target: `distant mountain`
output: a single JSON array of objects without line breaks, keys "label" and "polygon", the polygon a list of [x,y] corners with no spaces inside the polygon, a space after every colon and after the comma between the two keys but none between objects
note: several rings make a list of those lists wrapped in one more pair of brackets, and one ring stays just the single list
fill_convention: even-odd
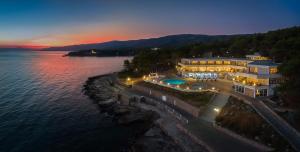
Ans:
[{"label": "distant mountain", "polygon": [[226,40],[238,35],[217,35],[213,36],[207,35],[183,34],[180,34],[182,35],[173,35],[156,38],[142,39],[138,40],[118,41],[111,41],[102,43],[84,44],[78,45],[74,45],[59,47],[52,47],[44,49],[42,50],[50,51],[54,51],[58,50],[63,51],[76,51],[80,50],[99,49],[109,50],[120,49],[127,49],[146,48],[163,47],[170,46],[174,47],[175,46],[180,46],[193,43],[206,42],[214,41],[219,40]]}]

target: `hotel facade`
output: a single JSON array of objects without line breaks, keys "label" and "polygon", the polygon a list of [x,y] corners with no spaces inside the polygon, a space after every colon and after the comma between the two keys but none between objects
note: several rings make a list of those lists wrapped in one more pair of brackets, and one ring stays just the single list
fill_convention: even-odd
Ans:
[{"label": "hotel facade", "polygon": [[279,85],[281,80],[281,76],[278,72],[278,65],[267,58],[262,56],[258,54],[252,55],[247,55],[246,58],[220,58],[222,57],[214,58],[184,58],[180,61],[176,67],[178,74],[185,78],[192,78],[201,80],[214,79],[226,79],[232,81],[234,91],[254,98],[259,97],[263,97],[270,96],[274,95],[274,88]]}]

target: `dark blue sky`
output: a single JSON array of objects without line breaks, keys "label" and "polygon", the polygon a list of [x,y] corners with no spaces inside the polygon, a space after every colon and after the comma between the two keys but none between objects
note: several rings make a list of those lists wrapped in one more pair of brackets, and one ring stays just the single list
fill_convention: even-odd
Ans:
[{"label": "dark blue sky", "polygon": [[282,28],[300,25],[300,0],[217,0],[213,1],[205,0],[143,0],[109,0],[105,1],[97,0],[0,0],[0,45],[61,45],[87,43],[107,41],[117,39],[122,40],[155,37],[172,34],[192,33],[197,34],[236,34],[262,32]]}]

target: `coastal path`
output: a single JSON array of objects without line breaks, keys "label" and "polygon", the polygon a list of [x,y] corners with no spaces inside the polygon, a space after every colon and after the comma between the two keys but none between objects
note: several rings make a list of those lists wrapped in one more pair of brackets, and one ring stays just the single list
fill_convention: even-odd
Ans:
[{"label": "coastal path", "polygon": [[138,96],[142,96],[146,98],[146,100],[154,100],[161,103],[162,105],[166,105],[172,109],[176,112],[181,114],[182,116],[188,120],[188,123],[184,124],[184,127],[190,132],[194,135],[200,140],[204,142],[212,151],[219,152],[242,152],[240,151],[247,152],[256,152],[260,151],[260,150],[253,146],[249,144],[239,140],[227,134],[216,129],[213,125],[213,123],[194,117],[173,105],[167,103],[161,100],[155,99],[147,94],[142,93],[135,90],[130,90],[127,92],[133,95]]}]

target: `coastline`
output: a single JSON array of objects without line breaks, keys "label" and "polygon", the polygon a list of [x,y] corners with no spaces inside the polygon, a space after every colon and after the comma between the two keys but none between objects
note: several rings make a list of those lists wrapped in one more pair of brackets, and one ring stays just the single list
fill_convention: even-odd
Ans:
[{"label": "coastline", "polygon": [[158,119],[162,116],[157,112],[153,110],[149,109],[142,108],[138,106],[132,105],[126,105],[118,103],[118,93],[126,89],[117,83],[116,74],[106,74],[104,75],[94,76],[89,78],[84,85],[83,88],[84,93],[99,106],[99,110],[104,114],[108,116],[113,118],[113,120],[117,125],[121,125],[132,128],[134,130],[134,134],[132,136],[128,141],[125,151],[132,152],[138,151],[139,152],[162,151],[175,152],[179,152],[184,151],[163,129],[156,123]]}]

